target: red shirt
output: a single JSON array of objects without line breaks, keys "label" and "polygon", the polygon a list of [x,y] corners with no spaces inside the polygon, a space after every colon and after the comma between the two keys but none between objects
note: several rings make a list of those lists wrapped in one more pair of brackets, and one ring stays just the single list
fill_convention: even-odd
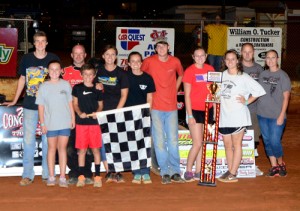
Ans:
[{"label": "red shirt", "polygon": [[158,59],[158,55],[154,55],[144,59],[141,69],[147,73],[152,76],[155,84],[156,92],[153,93],[153,103],[152,108],[156,110],[165,111],[172,111],[177,110],[177,89],[176,87],[177,75],[182,76],[183,74],[183,68],[179,59],[173,56],[169,55],[167,62],[163,62]]},{"label": "red shirt", "polygon": [[[202,69],[197,68],[194,63],[186,69],[184,73],[183,82],[191,84],[191,91],[190,95],[191,101],[191,106],[193,110],[196,110],[205,111],[205,101],[207,97],[208,94],[210,93],[207,87],[207,85],[211,83],[207,81],[207,72],[215,71],[214,70],[214,69],[211,65],[205,64],[204,65]],[[210,104],[211,108],[212,104]]]},{"label": "red shirt", "polygon": [[76,67],[72,65],[73,66],[71,66],[64,68],[64,70],[63,79],[68,81],[70,84],[73,89],[74,84],[75,85],[83,82],[83,80],[80,72],[80,68]]}]

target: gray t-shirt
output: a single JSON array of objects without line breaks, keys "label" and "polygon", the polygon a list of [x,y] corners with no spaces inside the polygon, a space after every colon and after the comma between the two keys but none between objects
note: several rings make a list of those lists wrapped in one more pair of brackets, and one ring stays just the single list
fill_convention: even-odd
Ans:
[{"label": "gray t-shirt", "polygon": [[271,72],[267,70],[261,73],[259,78],[259,82],[263,87],[266,92],[266,95],[262,96],[258,99],[257,108],[257,114],[264,117],[268,118],[277,119],[280,114],[282,108],[283,100],[283,93],[287,91],[291,91],[291,82],[289,77],[286,72],[280,69],[281,70],[279,70],[275,72]]},{"label": "gray t-shirt", "polygon": [[[243,65],[243,70],[255,80],[258,82],[260,73],[264,71],[262,67],[262,66],[255,62],[254,61],[253,66],[249,67]],[[248,105],[248,106],[250,113],[256,113],[257,107],[257,99],[256,101]]]},{"label": "gray t-shirt", "polygon": [[68,81],[61,79],[56,83],[51,83],[47,81],[40,85],[38,93],[36,99],[36,104],[44,106],[44,113],[45,123],[44,123],[46,127],[49,131],[65,129],[71,128],[71,111],[68,103],[72,101],[72,97],[71,92],[72,89]]}]

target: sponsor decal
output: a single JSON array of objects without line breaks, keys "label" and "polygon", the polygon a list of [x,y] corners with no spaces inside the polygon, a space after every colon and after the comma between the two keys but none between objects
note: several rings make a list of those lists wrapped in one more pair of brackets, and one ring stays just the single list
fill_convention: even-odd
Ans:
[{"label": "sponsor decal", "polygon": [[118,36],[118,40],[119,38],[122,49],[127,50],[131,50],[136,46],[140,44],[140,41],[144,41],[145,39],[145,34],[141,34],[140,31],[140,29],[121,29],[121,33]]}]

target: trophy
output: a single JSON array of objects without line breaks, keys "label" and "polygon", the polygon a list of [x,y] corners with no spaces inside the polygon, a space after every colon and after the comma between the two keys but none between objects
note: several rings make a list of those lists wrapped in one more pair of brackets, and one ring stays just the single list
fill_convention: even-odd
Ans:
[{"label": "trophy", "polygon": [[207,81],[212,83],[207,85],[208,91],[209,89],[210,94],[207,95],[206,103],[207,102],[219,102],[220,98],[219,97],[218,92],[220,89],[219,84],[221,83],[222,77],[222,73],[220,72],[208,72],[207,77]]},{"label": "trophy", "polygon": [[[198,185],[203,186],[210,186],[215,187],[216,163],[217,154],[218,136],[219,121],[220,105],[220,95],[218,94],[220,89],[219,85],[222,80],[222,72],[207,72],[207,82],[212,82],[211,84],[207,85],[207,87],[210,93],[207,96],[205,103],[205,112],[204,133],[202,151],[200,180]],[[215,123],[212,125],[208,124],[209,112],[209,107],[210,103],[216,103]],[[212,158],[207,158],[206,155],[207,144],[213,144],[213,149]]]}]

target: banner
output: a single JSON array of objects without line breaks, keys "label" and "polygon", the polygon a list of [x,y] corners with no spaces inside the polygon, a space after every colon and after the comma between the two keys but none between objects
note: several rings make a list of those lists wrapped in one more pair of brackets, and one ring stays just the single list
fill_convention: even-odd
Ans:
[{"label": "banner", "polygon": [[[256,177],[255,167],[254,144],[254,130],[248,130],[244,135],[242,145],[243,156],[238,170],[237,177],[242,178],[252,178]],[[180,161],[180,165],[182,176],[186,170],[186,166],[188,154],[190,149],[192,145],[192,141],[191,136],[189,130],[179,130],[179,145]],[[224,144],[222,140],[222,135],[219,135],[218,147],[217,149],[216,172],[216,178],[220,177],[224,173],[228,170],[225,152]],[[209,165],[212,159],[213,149],[213,145],[208,143],[206,150],[207,164]],[[195,166],[193,166],[193,171],[195,170]]]},{"label": "banner", "polygon": [[18,36],[18,32],[16,28],[0,28],[0,78],[1,76],[8,77],[15,77],[17,72],[16,70],[17,66],[17,56]]},{"label": "banner", "polygon": [[[18,176],[22,174],[23,168],[23,111],[23,107],[19,106],[5,107],[7,106],[0,106],[0,176]],[[41,167],[42,157],[42,151],[41,130],[38,124],[36,131],[36,144],[35,148],[34,159],[35,171],[36,175],[41,175],[42,171]]]},{"label": "banner", "polygon": [[154,54],[155,54],[155,45],[158,39],[167,41],[170,47],[169,52],[172,55],[174,55],[174,39],[175,33],[174,28],[152,28],[130,27],[117,27],[116,32],[116,46],[118,50],[118,64],[121,68],[127,65],[127,59],[130,52],[135,51],[141,53],[144,59]]},{"label": "banner", "polygon": [[[255,49],[254,56],[256,62],[262,66],[266,65],[265,64],[265,57],[267,51],[273,49],[277,51],[279,56],[281,55],[282,43],[282,28],[256,27],[229,27],[228,30],[227,49],[236,49],[240,54],[241,46],[245,43],[252,43]],[[279,57],[279,65],[281,62],[281,57]]]}]

